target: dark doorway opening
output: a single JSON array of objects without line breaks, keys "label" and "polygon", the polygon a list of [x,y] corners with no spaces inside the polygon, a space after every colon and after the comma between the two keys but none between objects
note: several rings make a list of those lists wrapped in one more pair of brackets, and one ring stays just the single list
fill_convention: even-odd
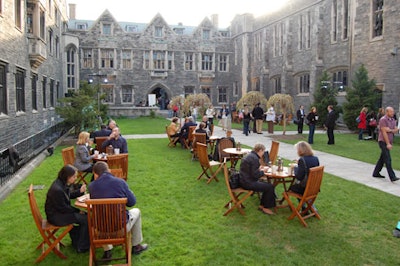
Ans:
[{"label": "dark doorway opening", "polygon": [[153,89],[151,93],[151,94],[155,94],[156,96],[157,103],[161,110],[166,110],[169,103],[169,98],[167,93],[165,89],[163,88],[158,87],[154,89]]}]

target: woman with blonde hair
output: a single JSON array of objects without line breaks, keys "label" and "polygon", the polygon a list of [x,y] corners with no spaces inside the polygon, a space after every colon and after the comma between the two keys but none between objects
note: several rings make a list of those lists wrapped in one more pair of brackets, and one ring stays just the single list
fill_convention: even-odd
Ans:
[{"label": "woman with blonde hair", "polygon": [[85,131],[81,131],[78,137],[77,145],[75,151],[75,159],[74,166],[81,172],[86,172],[91,173],[92,171],[92,165],[91,161],[95,155],[90,155],[90,152],[92,148],[90,146],[90,134]]},{"label": "woman with blonde hair", "polygon": [[290,187],[290,190],[296,193],[303,194],[306,186],[307,181],[306,176],[308,176],[309,169],[313,167],[319,166],[319,161],[318,157],[314,156],[314,153],[310,144],[304,141],[301,141],[295,144],[295,148],[297,149],[297,153],[300,157],[298,160],[298,165],[295,169],[295,177],[296,179],[295,184]]},{"label": "woman with blonde hair", "polygon": [[366,130],[367,126],[367,121],[366,117],[367,115],[368,109],[367,107],[363,107],[360,112],[359,117],[358,127],[359,131],[358,139],[361,140],[363,140],[363,132]]}]

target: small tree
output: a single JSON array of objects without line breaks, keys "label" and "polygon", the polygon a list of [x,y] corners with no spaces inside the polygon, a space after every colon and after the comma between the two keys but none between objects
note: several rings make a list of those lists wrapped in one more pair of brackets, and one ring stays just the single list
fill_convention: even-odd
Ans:
[{"label": "small tree", "polygon": [[325,70],[319,81],[319,86],[315,90],[314,95],[314,103],[311,105],[316,107],[318,115],[320,119],[318,120],[317,125],[322,126],[328,113],[327,109],[328,105],[332,105],[335,111],[336,119],[337,119],[341,110],[336,99],[337,93],[336,88],[332,87],[331,82],[330,83],[331,78]]},{"label": "small tree", "polygon": [[184,113],[187,114],[189,113],[190,109],[190,107],[194,107],[198,108],[198,113],[200,114],[204,114],[205,110],[207,109],[210,104],[211,106],[211,101],[207,95],[203,93],[199,93],[201,94],[191,94],[187,96],[184,102],[183,109]]},{"label": "small tree", "polygon": [[58,100],[62,105],[56,107],[56,111],[65,121],[69,125],[75,127],[75,135],[78,135],[80,131],[84,130],[89,131],[95,130],[99,124],[99,118],[102,112],[106,114],[107,112],[107,106],[105,106],[100,103],[100,107],[98,106],[100,99],[98,102],[98,91],[96,87],[88,84],[87,82],[82,82],[79,90],[73,91],[69,91],[67,97],[62,98]]},{"label": "small tree", "polygon": [[236,106],[239,110],[244,108],[244,104],[246,104],[250,107],[249,109],[253,108],[257,103],[260,103],[260,105],[266,107],[267,105],[267,100],[264,95],[260,92],[256,91],[251,91],[246,94],[237,102]]},{"label": "small tree", "polygon": [[373,79],[369,80],[368,73],[367,69],[362,64],[355,74],[355,78],[352,81],[353,88],[347,88],[346,90],[347,94],[346,97],[347,102],[343,104],[344,114],[344,121],[349,129],[354,130],[357,128],[356,118],[359,114],[361,109],[364,107],[368,107],[369,109],[373,109],[376,101],[379,96],[376,92],[376,84]]},{"label": "small tree", "polygon": [[294,104],[292,96],[288,94],[273,94],[268,100],[267,106],[270,107],[273,105],[276,113],[282,113],[283,125],[283,135],[287,134],[286,133],[286,122],[287,114],[295,112],[294,111]]}]

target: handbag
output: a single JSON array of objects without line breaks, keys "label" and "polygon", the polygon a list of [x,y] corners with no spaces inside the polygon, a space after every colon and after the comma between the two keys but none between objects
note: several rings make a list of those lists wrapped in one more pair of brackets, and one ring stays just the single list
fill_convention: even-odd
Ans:
[{"label": "handbag", "polygon": [[231,189],[236,189],[240,187],[240,172],[235,169],[230,169],[229,172],[229,184]]},{"label": "handbag", "polygon": [[376,127],[377,125],[377,121],[375,120],[377,119],[371,118],[369,122],[369,126],[372,127]]}]

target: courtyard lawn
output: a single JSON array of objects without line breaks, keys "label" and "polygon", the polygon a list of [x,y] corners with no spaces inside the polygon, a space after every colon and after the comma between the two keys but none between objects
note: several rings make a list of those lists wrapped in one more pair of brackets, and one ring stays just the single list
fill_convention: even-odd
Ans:
[{"label": "courtyard lawn", "polygon": [[[137,206],[142,212],[144,241],[150,245],[149,250],[138,256],[132,256],[133,265],[397,265],[400,260],[398,249],[399,240],[391,235],[399,217],[400,198],[388,194],[374,189],[325,174],[319,197],[315,203],[323,219],[311,218],[307,220],[309,227],[304,229],[298,220],[287,221],[290,213],[288,209],[280,209],[275,216],[266,216],[256,209],[259,202],[257,196],[250,197],[246,202],[246,216],[241,216],[236,210],[226,217],[222,216],[228,197],[222,174],[218,175],[220,182],[213,182],[207,185],[204,179],[199,181],[195,179],[201,171],[198,161],[191,161],[191,155],[187,150],[167,147],[168,139],[153,139],[128,140],[130,153],[128,184],[138,198]],[[57,147],[53,156],[49,157],[0,204],[0,233],[0,254],[2,265],[32,265],[41,251],[34,249],[41,240],[30,213],[27,192],[28,184],[45,185],[45,189],[34,191],[43,214],[46,191],[62,166],[61,147]],[[52,253],[39,265],[88,265],[88,254],[77,254],[71,247],[70,238],[66,237],[64,242],[67,246],[61,250],[68,256],[68,260],[61,260]],[[343,149],[353,149],[344,145]],[[281,196],[281,188],[276,192]]]}]

